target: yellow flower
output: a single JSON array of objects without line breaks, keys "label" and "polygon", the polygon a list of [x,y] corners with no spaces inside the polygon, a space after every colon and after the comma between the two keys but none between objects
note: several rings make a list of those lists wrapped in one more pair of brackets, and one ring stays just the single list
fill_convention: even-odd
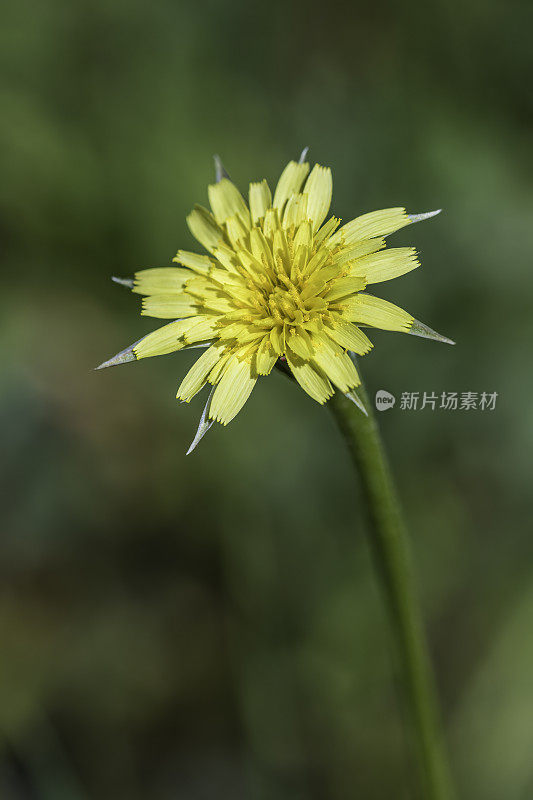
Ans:
[{"label": "yellow flower", "polygon": [[391,208],[364,214],[339,227],[341,221],[332,215],[326,222],[332,195],[332,170],[316,164],[310,172],[305,149],[298,163],[292,160],[282,172],[273,197],[266,180],[250,184],[247,203],[216,158],[217,181],[207,188],[211,211],[197,204],[186,219],[190,230],[209,255],[179,250],[173,261],[180,266],[140,270],[132,279],[113,279],[143,296],[141,314],[171,321],[97,367],[101,368],[193,347],[206,348],[178,387],[177,398],[188,403],[207,384],[212,386],[191,451],[215,420],[225,425],[241,410],[259,377],[268,375],[277,363],[285,365],[308,395],[322,405],[338,389],[359,405],[356,389],[360,382],[353,354],[364,355],[373,347],[362,327],[399,331],[449,342],[400,308],[367,292],[365,287],[403,275],[420,265],[414,247],[387,248],[385,237],[403,227],[440,212],[410,215],[402,208]]}]

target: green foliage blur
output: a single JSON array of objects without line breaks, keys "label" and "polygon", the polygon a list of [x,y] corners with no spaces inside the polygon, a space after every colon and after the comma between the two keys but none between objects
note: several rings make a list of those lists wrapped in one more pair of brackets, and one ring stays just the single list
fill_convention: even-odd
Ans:
[{"label": "green foliage blur", "polygon": [[[387,389],[398,397],[395,408],[379,415],[411,530],[415,563],[460,796],[469,800],[527,800],[533,796],[533,540],[531,536],[531,312],[533,229],[531,4],[526,1],[429,0],[425,3],[355,3],[135,0],[18,0],[5,8],[0,33],[2,276],[0,405],[2,490],[0,549],[0,795],[3,800],[333,800],[411,798],[412,770],[406,751],[390,636],[365,536],[364,515],[348,456],[330,415],[278,373],[260,382],[242,413],[228,428],[214,427],[193,455],[185,457],[204,403],[176,404],[174,391],[196,354],[183,353],[94,373],[91,368],[151,330],[154,322],[140,316],[138,299],[109,280],[145,266],[167,265],[178,248],[194,246],[183,219],[194,201],[205,203],[216,151],[239,186],[266,176],[273,186],[284,164],[308,144],[311,158],[334,168],[334,212],[346,220],[369,210],[401,204],[415,213],[443,207],[442,216],[397,233],[394,242],[419,247],[423,267],[378,291],[458,343],[454,348],[399,334],[378,333],[362,368],[369,390]],[[494,411],[400,410],[401,392],[499,392]]]}]

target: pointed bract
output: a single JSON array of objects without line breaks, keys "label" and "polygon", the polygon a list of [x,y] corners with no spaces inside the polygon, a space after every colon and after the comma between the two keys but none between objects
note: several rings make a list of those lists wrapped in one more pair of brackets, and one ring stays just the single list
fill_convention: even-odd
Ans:
[{"label": "pointed bract", "polygon": [[219,155],[217,153],[213,156],[215,168],[215,181],[218,183],[224,178],[231,180],[229,175],[225,168]]},{"label": "pointed bract", "polygon": [[433,211],[416,214],[409,214],[409,220],[413,223],[426,220],[431,218],[441,213],[442,209],[438,209]]},{"label": "pointed bract", "polygon": [[355,388],[345,393],[345,396],[358,407],[365,416],[368,416],[368,412],[362,399],[357,390]]},{"label": "pointed bract", "polygon": [[131,347],[121,351],[107,361],[102,362],[99,366],[95,367],[95,370],[99,370],[110,367],[119,365],[137,360],[133,350],[133,345]]},{"label": "pointed bract", "polygon": [[132,289],[134,285],[134,280],[131,278],[121,278],[114,276],[111,277],[112,281],[116,283],[127,287]]},{"label": "pointed bract", "polygon": [[454,341],[440,334],[423,323],[415,319],[407,332],[413,335],[452,345],[456,345]]},{"label": "pointed bract", "polygon": [[202,413],[197,431],[193,440],[185,455],[188,455],[193,452],[201,440],[210,429],[214,423],[214,419],[210,419],[208,418],[211,402],[215,389],[215,387],[212,387]]}]

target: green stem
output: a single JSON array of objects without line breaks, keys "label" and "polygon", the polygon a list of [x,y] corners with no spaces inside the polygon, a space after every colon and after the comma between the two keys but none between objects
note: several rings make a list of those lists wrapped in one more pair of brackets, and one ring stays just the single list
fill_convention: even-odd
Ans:
[{"label": "green stem", "polygon": [[344,436],[353,461],[359,473],[370,519],[369,532],[372,549],[381,580],[398,647],[409,715],[411,736],[420,773],[423,800],[451,800],[453,792],[439,721],[433,675],[430,663],[411,565],[408,539],[389,467],[376,420],[364,388],[360,387],[358,392],[368,413],[367,417],[345,396],[337,392],[330,401],[329,405]]}]

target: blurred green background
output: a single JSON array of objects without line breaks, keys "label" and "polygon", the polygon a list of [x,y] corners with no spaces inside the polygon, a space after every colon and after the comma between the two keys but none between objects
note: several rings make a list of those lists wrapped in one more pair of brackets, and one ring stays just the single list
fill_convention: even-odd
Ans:
[{"label": "blurred green background", "polygon": [[216,151],[239,186],[266,176],[273,186],[284,164],[309,144],[311,158],[334,168],[334,212],[345,219],[378,208],[404,204],[412,213],[443,207],[440,218],[397,233],[394,243],[418,246],[424,267],[377,292],[459,342],[455,349],[407,336],[379,333],[362,366],[370,390],[499,392],[495,411],[392,411],[379,415],[410,525],[417,572],[458,786],[467,800],[529,800],[533,795],[533,541],[531,534],[531,450],[533,435],[529,346],[532,324],[532,4],[518,1],[432,0],[426,3],[202,2],[99,0],[19,0],[5,8],[0,32],[2,177],[1,412],[2,523],[0,541],[0,797],[9,800],[145,799],[370,800],[410,797],[411,770],[406,755],[389,633],[366,542],[362,511],[348,458],[331,416],[278,373],[260,383],[239,418],[226,429],[215,427],[192,456],[185,458],[203,404],[177,405],[173,394],[196,354],[187,352],[94,374],[91,368],[155,327],[139,315],[138,300],[108,278],[145,266],[166,265],[178,248],[194,245],[183,219],[193,202],[204,202]]}]

